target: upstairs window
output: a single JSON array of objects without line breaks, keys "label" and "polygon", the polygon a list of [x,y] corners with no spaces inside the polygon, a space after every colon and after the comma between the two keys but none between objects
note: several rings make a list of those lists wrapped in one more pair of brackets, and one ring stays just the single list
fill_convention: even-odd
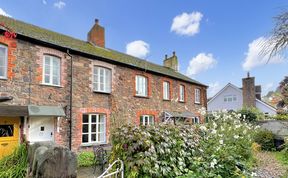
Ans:
[{"label": "upstairs window", "polygon": [[102,143],[106,142],[106,115],[102,114],[85,114],[83,115],[82,124],[82,143]]},{"label": "upstairs window", "polygon": [[144,115],[140,116],[140,125],[146,126],[149,125],[154,125],[154,116],[152,115]]},{"label": "upstairs window", "polygon": [[180,85],[179,90],[179,100],[180,102],[184,102],[185,100],[185,89],[184,85]]},{"label": "upstairs window", "polygon": [[53,56],[46,55],[44,56],[43,67],[43,82],[44,84],[60,86],[60,58]]},{"label": "upstairs window", "polygon": [[136,96],[138,96],[147,97],[148,95],[148,81],[147,77],[142,76],[140,75],[136,75],[135,81],[136,87]]},{"label": "upstairs window", "polygon": [[237,99],[236,95],[227,95],[225,96],[224,97],[224,102],[236,102],[237,100]]},{"label": "upstairs window", "polygon": [[170,83],[166,81],[164,81],[163,84],[163,99],[166,100],[170,100]]},{"label": "upstairs window", "polygon": [[93,91],[99,92],[110,93],[111,93],[111,71],[110,69],[98,66],[94,66],[93,75]]},{"label": "upstairs window", "polygon": [[7,71],[8,55],[8,48],[5,46],[0,44],[0,79],[3,78],[1,79],[6,79],[7,77]]},{"label": "upstairs window", "polygon": [[196,88],[195,91],[195,103],[198,103],[199,104],[201,100],[201,94],[200,89]]}]

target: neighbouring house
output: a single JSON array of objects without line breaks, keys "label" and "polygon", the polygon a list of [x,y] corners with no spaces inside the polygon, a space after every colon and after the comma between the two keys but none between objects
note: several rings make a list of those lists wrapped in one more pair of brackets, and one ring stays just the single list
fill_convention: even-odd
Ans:
[{"label": "neighbouring house", "polygon": [[83,41],[10,18],[0,15],[0,146],[0,157],[8,153],[24,139],[32,143],[38,141],[53,141],[61,145],[69,147],[75,152],[88,149],[93,145],[109,142],[110,130],[114,127],[127,123],[139,125],[148,125],[176,118],[183,118],[197,123],[203,122],[204,118],[200,116],[199,109],[207,106],[206,90],[207,86],[178,72],[178,61],[175,51],[171,57],[166,56],[162,66],[128,55],[121,53],[105,47],[105,31],[97,19],[89,32],[87,41]]},{"label": "neighbouring house", "polygon": [[230,83],[229,83],[209,100],[207,104],[208,104],[208,111],[232,110],[236,111],[244,107],[252,107],[257,108],[264,113],[268,115],[274,115],[276,114],[276,110],[277,109],[272,106],[261,100],[261,86],[259,85],[255,86],[255,77],[250,77],[249,72],[247,77],[242,79],[242,88],[238,88],[238,87]]}]

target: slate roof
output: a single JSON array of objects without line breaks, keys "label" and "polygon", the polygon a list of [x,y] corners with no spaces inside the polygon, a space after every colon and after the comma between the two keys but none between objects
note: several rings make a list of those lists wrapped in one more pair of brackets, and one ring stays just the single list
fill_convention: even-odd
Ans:
[{"label": "slate roof", "polygon": [[[111,49],[98,47],[91,44],[86,41],[81,40],[49,30],[33,25],[14,19],[4,16],[0,15],[0,23],[4,23],[7,26],[15,31],[19,35],[30,38],[35,39],[42,42],[69,49],[71,51],[75,51],[86,54],[104,58],[112,62],[119,62],[119,63],[153,72],[192,83],[208,87],[207,86],[180,73],[166,67],[149,62],[123,53],[121,53]],[[0,28],[4,29],[3,27]]]}]

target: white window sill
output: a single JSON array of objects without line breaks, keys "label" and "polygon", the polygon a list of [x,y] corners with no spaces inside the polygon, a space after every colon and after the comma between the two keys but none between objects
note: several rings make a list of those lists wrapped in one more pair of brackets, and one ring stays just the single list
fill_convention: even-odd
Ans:
[{"label": "white window sill", "polygon": [[41,83],[41,85],[46,86],[57,87],[62,88],[62,86],[60,85],[56,85],[44,83]]},{"label": "white window sill", "polygon": [[96,143],[81,143],[80,147],[81,146],[86,146],[84,147],[88,146],[86,147],[91,146],[95,146],[100,145],[107,144],[107,142],[98,142]]},{"label": "white window sill", "polygon": [[199,102],[195,102],[195,104],[202,104]]}]

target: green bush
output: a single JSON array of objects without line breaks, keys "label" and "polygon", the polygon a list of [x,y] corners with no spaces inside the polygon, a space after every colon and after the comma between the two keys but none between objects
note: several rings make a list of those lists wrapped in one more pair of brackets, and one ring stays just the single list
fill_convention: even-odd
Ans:
[{"label": "green bush", "polygon": [[94,163],[94,153],[90,151],[91,152],[85,151],[84,152],[80,152],[82,153],[78,154],[77,158],[78,162],[78,167],[85,167],[92,166]]},{"label": "green bush", "polygon": [[241,114],[241,120],[245,121],[254,122],[258,120],[263,120],[265,117],[263,113],[261,112],[256,108],[243,108],[237,112],[240,114]]},{"label": "green bush", "polygon": [[128,126],[123,126],[115,130],[112,136],[112,141],[113,145],[110,162],[119,158],[124,161],[125,167],[125,174],[128,178],[157,177],[174,177],[191,178],[195,177],[199,178],[220,177],[248,177],[252,175],[250,170],[253,158],[252,153],[252,144],[254,135],[257,130],[251,123],[241,121],[240,114],[234,113],[224,113],[214,114],[207,124],[198,125],[194,127],[181,125],[159,125],[146,127]]},{"label": "green bush", "polygon": [[197,145],[199,141],[199,137],[193,127],[182,125],[174,126],[176,125],[158,125],[154,126],[145,127],[141,126],[139,127],[133,126],[123,126],[115,130],[112,136],[113,149],[111,155],[111,162],[119,158],[124,161],[125,167],[125,176],[129,178],[136,177],[174,177],[188,173],[189,169],[193,164],[193,156],[196,150]]},{"label": "green bush", "polygon": [[274,116],[274,119],[277,120],[288,120],[288,114],[276,114],[278,115]]},{"label": "green bush", "polygon": [[25,144],[21,144],[14,152],[14,153],[0,160],[0,177],[3,178],[22,178],[26,177],[26,173],[28,165],[27,150],[27,149]]},{"label": "green bush", "polygon": [[275,150],[275,146],[274,142],[275,136],[271,131],[265,130],[260,130],[255,136],[254,138],[255,142],[261,145],[261,149],[267,151],[271,151]]}]

